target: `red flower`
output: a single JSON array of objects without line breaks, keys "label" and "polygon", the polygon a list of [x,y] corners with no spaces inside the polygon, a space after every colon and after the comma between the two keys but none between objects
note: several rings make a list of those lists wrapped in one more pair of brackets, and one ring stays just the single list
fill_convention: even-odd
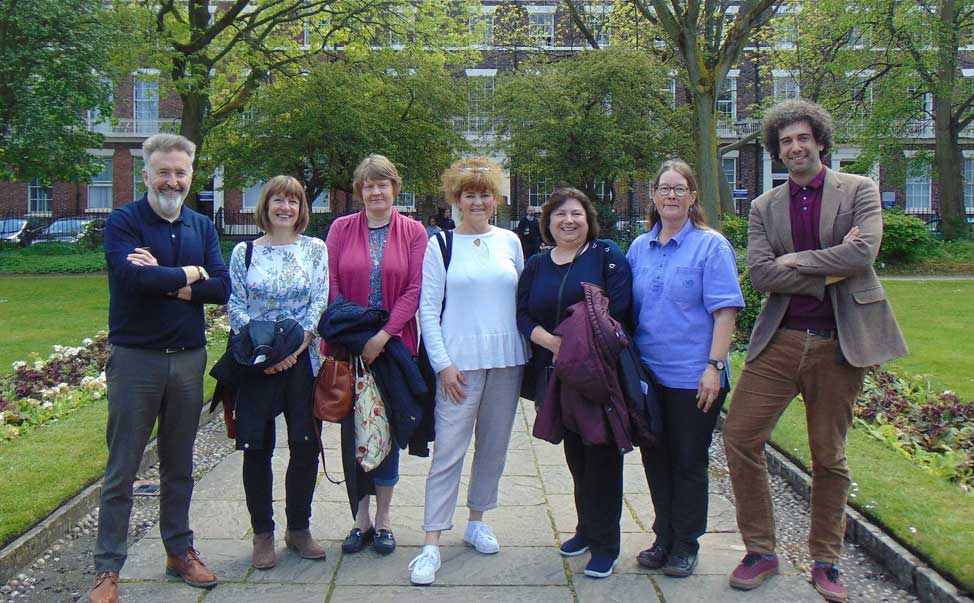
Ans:
[{"label": "red flower", "polygon": [[358,449],[360,453],[361,452],[363,454],[367,451],[366,447],[362,446],[361,445]]},{"label": "red flower", "polygon": [[381,409],[377,408],[375,408],[374,411],[374,415],[377,416],[381,416]]}]

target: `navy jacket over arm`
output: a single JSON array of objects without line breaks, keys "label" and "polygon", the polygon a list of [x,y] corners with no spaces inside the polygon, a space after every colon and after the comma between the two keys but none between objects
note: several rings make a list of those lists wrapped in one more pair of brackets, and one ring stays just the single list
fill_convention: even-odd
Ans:
[{"label": "navy jacket over arm", "polygon": [[[106,224],[104,247],[108,266],[110,295],[109,324],[109,342],[114,345],[138,348],[157,349],[180,347],[192,348],[205,346],[203,303],[224,304],[230,296],[229,274],[222,257],[215,228],[209,219],[185,207],[177,220],[171,223],[157,215],[143,195],[142,199],[116,209],[110,214]],[[186,285],[186,277],[181,266],[198,265],[205,269],[211,278],[192,284],[192,301],[181,301],[171,293]],[[137,247],[148,247],[160,266],[137,266],[125,259]]]}]

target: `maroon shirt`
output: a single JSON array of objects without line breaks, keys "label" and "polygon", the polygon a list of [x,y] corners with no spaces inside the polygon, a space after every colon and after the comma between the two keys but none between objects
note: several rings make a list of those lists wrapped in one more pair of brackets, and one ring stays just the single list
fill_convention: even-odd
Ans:
[{"label": "maroon shirt", "polygon": [[[803,186],[797,184],[789,178],[788,182],[790,197],[790,219],[792,235],[795,251],[817,250],[821,249],[819,231],[823,187],[826,171],[824,167],[821,172],[810,182]],[[782,326],[803,329],[835,329],[836,325],[830,297],[827,292],[822,301],[812,296],[800,295],[792,295]]]}]

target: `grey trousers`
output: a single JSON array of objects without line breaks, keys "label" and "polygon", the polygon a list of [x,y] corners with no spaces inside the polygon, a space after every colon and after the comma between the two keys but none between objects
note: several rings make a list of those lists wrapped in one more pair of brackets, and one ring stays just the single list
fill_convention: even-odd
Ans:
[{"label": "grey trousers", "polygon": [[133,484],[147,443],[157,418],[159,422],[157,439],[160,464],[160,529],[165,549],[172,554],[181,553],[193,545],[193,533],[189,526],[189,509],[193,488],[193,450],[203,402],[203,375],[206,363],[206,348],[198,348],[175,353],[113,346],[106,371],[108,406],[107,439],[109,454],[101,495],[98,536],[94,555],[96,572],[119,571],[126,560],[128,527],[133,501]]},{"label": "grey trousers", "polygon": [[437,378],[435,421],[436,434],[432,461],[426,484],[424,520],[423,530],[427,532],[452,529],[453,514],[456,507],[464,457],[472,436],[476,433],[475,450],[468,490],[467,507],[475,511],[486,511],[497,507],[499,483],[504,467],[519,398],[523,366],[461,371],[467,382],[465,388],[466,398],[461,404],[455,404],[443,395]]}]

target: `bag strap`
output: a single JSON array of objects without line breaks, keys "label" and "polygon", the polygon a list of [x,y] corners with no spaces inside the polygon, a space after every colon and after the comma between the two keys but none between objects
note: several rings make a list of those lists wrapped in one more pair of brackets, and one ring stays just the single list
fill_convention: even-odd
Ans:
[{"label": "bag strap", "polygon": [[[452,258],[453,234],[452,229],[435,234],[436,239],[440,249],[444,265],[445,272],[447,272]],[[444,276],[444,294],[441,309],[440,317],[442,322],[442,317],[445,310],[446,294],[446,279]]]},{"label": "bag strap", "polygon": [[589,243],[585,243],[577,249],[562,280],[558,290],[555,319],[554,323],[556,326],[561,322],[562,302],[563,293],[567,280],[575,261],[590,244]]},{"label": "bag strap", "polygon": [[317,440],[319,445],[319,453],[322,464],[322,468],[327,479],[332,483],[338,485],[342,484],[346,480],[341,480],[337,481],[330,477],[327,468],[325,452],[322,439],[323,433],[323,421],[315,420],[318,432],[318,436]]},{"label": "bag strap", "polygon": [[253,250],[253,241],[247,241],[246,244],[245,263],[245,267],[248,272],[252,262]]}]

